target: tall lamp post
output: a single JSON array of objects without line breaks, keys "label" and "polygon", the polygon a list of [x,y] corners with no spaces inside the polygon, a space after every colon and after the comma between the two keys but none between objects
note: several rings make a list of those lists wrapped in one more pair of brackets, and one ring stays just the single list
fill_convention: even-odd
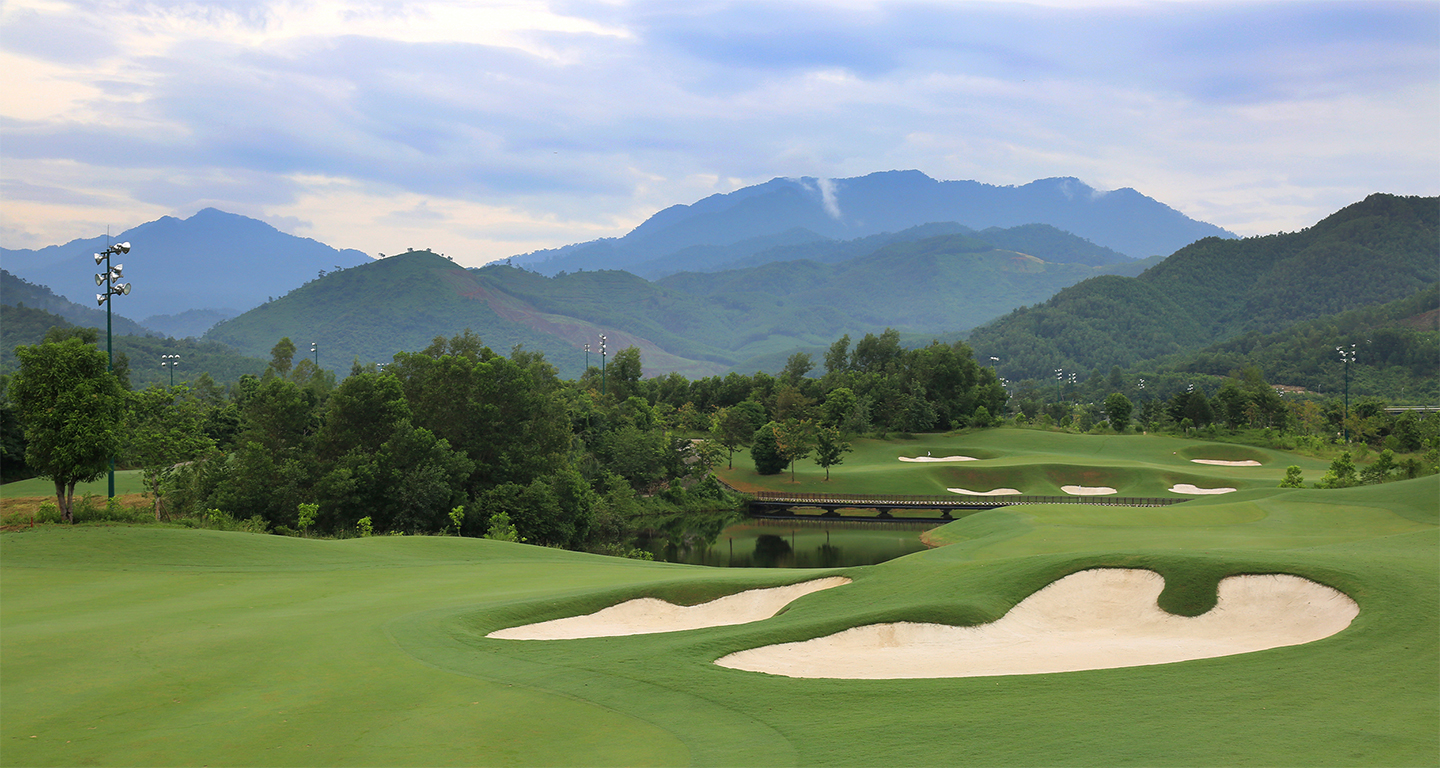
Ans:
[{"label": "tall lamp post", "polygon": [[170,371],[170,385],[174,387],[174,374],[175,368],[179,363],[180,356],[177,354],[172,355],[171,354],[162,355],[162,361],[161,365],[162,369],[169,367]]},{"label": "tall lamp post", "polygon": [[587,343],[583,345],[583,347],[585,354],[585,372],[588,373],[589,369],[589,354],[591,350],[591,344]]},{"label": "tall lamp post", "polygon": [[318,347],[316,342],[311,342],[311,350],[313,357],[314,363],[318,372]]},{"label": "tall lamp post", "polygon": [[1339,353],[1344,366],[1344,414],[1342,424],[1342,432],[1344,441],[1348,444],[1348,370],[1351,362],[1355,360],[1356,355],[1355,344],[1352,343],[1348,351],[1342,346],[1337,346],[1335,350]]},{"label": "tall lamp post", "polygon": [[600,338],[600,353],[602,357],[602,395],[606,394],[606,348],[607,336],[601,333]]},{"label": "tall lamp post", "polygon": [[1057,384],[1057,392],[1056,401],[1057,405],[1060,403],[1061,399],[1060,389],[1063,378],[1063,369],[1053,369],[1056,376]]},{"label": "tall lamp post", "polygon": [[[131,291],[131,284],[117,282],[123,277],[123,264],[110,265],[110,256],[124,254],[131,251],[130,243],[124,242],[108,246],[103,252],[94,254],[95,265],[105,265],[105,272],[95,274],[96,287],[103,287],[106,291],[96,295],[97,304],[106,306],[107,326],[107,371],[113,373],[113,354],[111,297],[118,295],[128,295]],[[112,455],[109,461],[108,486],[108,497],[115,498],[114,458]]]}]

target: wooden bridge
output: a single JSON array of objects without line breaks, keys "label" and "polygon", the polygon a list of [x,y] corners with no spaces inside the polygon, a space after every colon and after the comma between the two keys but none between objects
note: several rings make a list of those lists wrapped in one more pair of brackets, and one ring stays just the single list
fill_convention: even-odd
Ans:
[{"label": "wooden bridge", "polygon": [[[840,509],[873,510],[872,516],[844,516],[849,520],[896,520],[895,513],[905,511],[940,511],[940,519],[953,519],[956,511],[967,513],[1019,504],[1082,504],[1106,506],[1153,507],[1167,506],[1190,500],[1185,498],[1166,498],[1099,496],[1056,496],[1012,495],[985,497],[918,495],[865,494],[859,495],[776,492],[751,492],[748,511],[752,517],[767,519],[832,519],[840,516]],[[797,508],[825,509],[822,515],[802,515],[795,512]]]}]

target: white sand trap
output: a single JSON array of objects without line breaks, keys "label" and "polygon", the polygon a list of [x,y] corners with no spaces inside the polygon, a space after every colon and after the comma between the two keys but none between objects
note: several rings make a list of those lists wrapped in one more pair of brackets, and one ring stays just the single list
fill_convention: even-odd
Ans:
[{"label": "white sand trap", "polygon": [[851,583],[847,577],[830,577],[776,588],[750,590],[693,606],[680,606],[653,598],[634,599],[587,615],[565,618],[494,631],[486,636],[499,639],[536,640],[570,639],[658,633],[747,623],[770,618],[791,602],[806,594]]},{"label": "white sand trap", "polygon": [[964,495],[977,496],[1021,495],[1021,491],[1011,488],[999,488],[988,491],[977,491],[961,488],[946,488],[950,492]]},{"label": "white sand trap", "polygon": [[1234,461],[1203,459],[1191,459],[1192,463],[1220,466],[1261,466],[1261,462],[1253,460]]},{"label": "white sand trap", "polygon": [[1175,493],[1190,495],[1213,495],[1231,493],[1238,489],[1230,487],[1206,488],[1200,488],[1192,484],[1182,484],[1173,485],[1169,490]]},{"label": "white sand trap", "polygon": [[1117,493],[1116,489],[1110,487],[1100,486],[1091,487],[1072,485],[1062,486],[1061,490],[1070,495],[1109,495]]},{"label": "white sand trap", "polygon": [[923,456],[925,457],[898,457],[901,462],[948,462],[975,461],[979,459],[972,457],[956,455],[955,456],[939,457]]},{"label": "white sand trap", "polygon": [[1169,615],[1156,605],[1164,580],[1153,571],[1133,569],[1092,569],[1067,576],[1034,593],[995,623],[972,627],[911,623],[867,625],[807,641],[762,647],[727,655],[714,663],[725,667],[799,678],[892,679],[1038,674],[1151,665],[1231,655],[1315,641],[1342,631],[1358,614],[1358,606],[1345,594],[1300,577],[1286,575],[1236,576],[1220,581],[1216,607],[1194,618]]}]

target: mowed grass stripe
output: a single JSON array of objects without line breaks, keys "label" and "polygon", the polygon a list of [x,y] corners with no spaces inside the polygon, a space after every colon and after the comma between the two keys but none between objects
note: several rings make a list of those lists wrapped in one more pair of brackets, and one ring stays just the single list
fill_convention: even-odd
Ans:
[{"label": "mowed grass stripe", "polygon": [[[635,562],[488,541],[405,537],[326,541],[152,528],[41,528],[0,535],[0,761],[7,765],[144,764],[273,765],[688,765],[1112,765],[1437,764],[1440,756],[1440,479],[1430,478],[1340,491],[1257,488],[1160,509],[1052,505],[989,510],[930,533],[953,544],[871,567],[842,569],[855,583],[806,596],[767,621],[679,633],[557,642],[502,641],[483,638],[491,629],[593,610],[638,595],[692,603],[740,590],[833,573],[718,569]],[[875,621],[913,620],[964,624],[993,620],[1033,591],[1069,572],[1103,566],[1152,568],[1168,578],[1161,607],[1187,616],[1206,610],[1217,580],[1232,573],[1294,573],[1337,587],[1358,601],[1362,612],[1348,629],[1318,642],[1231,657],[1116,670],[995,678],[878,681],[796,680],[720,668],[710,662],[735,650],[814,637]],[[1114,453],[1117,446],[1167,446],[1127,438],[1047,444],[1047,464],[1141,461]],[[895,461],[897,441],[885,447],[891,484],[918,466]],[[962,436],[931,441],[934,454],[963,453]],[[1144,460],[1163,471],[1190,471],[1174,447],[1171,460]]]}]

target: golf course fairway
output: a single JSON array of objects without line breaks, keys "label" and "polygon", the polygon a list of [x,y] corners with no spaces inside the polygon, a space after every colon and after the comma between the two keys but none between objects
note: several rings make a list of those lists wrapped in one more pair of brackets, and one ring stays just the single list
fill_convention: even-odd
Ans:
[{"label": "golf course fairway", "polygon": [[[0,534],[0,765],[337,765],[887,765],[1434,765],[1440,762],[1440,476],[1342,490],[1278,489],[1287,455],[1262,453],[1260,468],[1191,464],[1193,442],[1135,442],[1086,451],[1088,437],[1037,462],[1030,448],[936,439],[935,456],[968,455],[977,462],[897,462],[897,442],[875,442],[831,474],[862,491],[871,451],[875,467],[958,488],[954,473],[989,470],[1015,489],[1093,470],[1126,495],[1183,482],[1238,491],[1151,509],[1073,504],[1018,506],[979,512],[927,533],[936,548],[873,566],[814,570],[724,569],[625,560],[487,540],[411,536],[323,540],[149,526],[44,526]],[[1146,569],[1165,579],[1158,606],[1173,615],[1200,616],[1215,606],[1219,581],[1232,576],[1287,573],[1339,591],[1359,608],[1349,625],[1322,640],[1223,657],[1101,670],[978,677],[895,679],[801,679],[718,667],[724,655],[885,622],[924,622],[965,626],[989,624],[1050,583],[1095,568]],[[690,606],[751,590],[834,576],[851,582],[798,597],[770,618],[741,624],[639,635],[543,641],[488,639],[497,630],[591,613],[640,597]]]}]

